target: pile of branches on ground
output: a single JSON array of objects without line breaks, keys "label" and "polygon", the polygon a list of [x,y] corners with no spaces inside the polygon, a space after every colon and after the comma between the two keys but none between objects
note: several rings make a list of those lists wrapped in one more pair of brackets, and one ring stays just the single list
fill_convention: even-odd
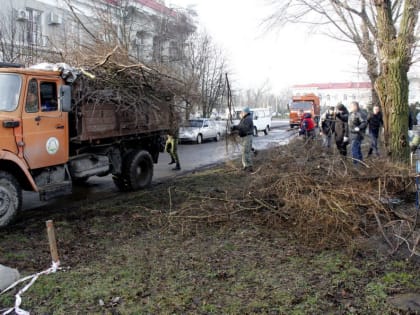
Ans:
[{"label": "pile of branches on ground", "polygon": [[[416,216],[413,200],[410,211],[397,206],[413,196],[414,178],[408,166],[391,163],[386,159],[376,158],[368,160],[355,166],[352,159],[329,153],[316,143],[305,147],[298,139],[287,146],[272,150],[266,160],[255,175],[249,189],[254,197],[271,206],[272,222],[278,217],[292,224],[295,235],[306,242],[320,245],[343,244],[352,244],[352,241],[361,237],[370,237],[379,231],[393,250],[397,250],[400,245],[410,239],[410,249],[412,253],[419,240],[414,232]],[[397,234],[393,226],[402,227]]]},{"label": "pile of branches on ground", "polygon": [[[222,170],[220,176],[238,177],[238,182],[233,186],[227,187],[223,186],[196,192],[186,187],[177,187],[169,191],[170,209],[163,211],[169,223],[177,226],[181,223],[183,231],[201,222],[208,224],[228,222],[245,222],[273,229],[287,230],[290,235],[304,243],[320,247],[341,246],[349,246],[363,238],[382,235],[394,252],[403,244],[407,244],[412,255],[419,254],[420,233],[415,231],[416,211],[414,204],[414,178],[408,166],[392,163],[384,158],[374,158],[354,166],[351,158],[343,157],[336,153],[327,152],[317,144],[305,146],[298,140],[287,145],[260,153],[255,163],[255,174],[242,173],[233,167]],[[407,208],[396,204],[403,203],[408,197]],[[176,205],[177,198],[183,201]]]}]

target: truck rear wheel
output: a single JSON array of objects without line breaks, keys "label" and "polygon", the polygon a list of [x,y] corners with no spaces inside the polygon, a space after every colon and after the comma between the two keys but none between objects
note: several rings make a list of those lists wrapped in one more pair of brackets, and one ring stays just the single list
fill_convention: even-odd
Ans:
[{"label": "truck rear wheel", "polygon": [[14,176],[7,172],[0,171],[0,228],[6,226],[13,220],[17,213],[22,207],[22,190]]},{"label": "truck rear wheel", "polygon": [[145,151],[134,151],[127,156],[123,161],[123,167],[122,174],[114,177],[113,179],[115,184],[119,190],[124,191],[133,191],[145,188],[151,185],[153,174],[153,160],[149,152]]}]

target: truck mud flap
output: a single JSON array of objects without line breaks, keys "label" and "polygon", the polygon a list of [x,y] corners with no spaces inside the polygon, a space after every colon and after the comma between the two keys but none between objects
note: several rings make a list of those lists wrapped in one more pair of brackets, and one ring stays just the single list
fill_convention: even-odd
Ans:
[{"label": "truck mud flap", "polygon": [[64,195],[68,195],[72,193],[72,183],[71,181],[67,181],[59,184],[52,184],[41,187],[39,187],[39,192],[40,200],[43,201],[47,201]]}]

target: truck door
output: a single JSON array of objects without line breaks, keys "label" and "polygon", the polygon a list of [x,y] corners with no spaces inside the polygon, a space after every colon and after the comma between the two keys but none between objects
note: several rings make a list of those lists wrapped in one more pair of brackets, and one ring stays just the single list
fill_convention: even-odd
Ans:
[{"label": "truck door", "polygon": [[27,92],[22,113],[24,151],[24,157],[31,169],[34,169],[67,163],[68,159],[68,134],[67,113],[63,113],[60,109],[59,103],[57,82],[53,80],[33,78],[28,82]]}]

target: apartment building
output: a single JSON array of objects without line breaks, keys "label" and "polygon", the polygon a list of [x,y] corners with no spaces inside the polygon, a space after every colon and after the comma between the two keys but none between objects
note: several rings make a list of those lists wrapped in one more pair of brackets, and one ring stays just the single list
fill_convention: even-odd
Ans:
[{"label": "apartment building", "polygon": [[370,82],[349,82],[345,83],[315,83],[311,84],[295,85],[292,87],[293,95],[301,95],[309,93],[313,93],[319,96],[321,100],[321,106],[335,106],[339,103],[342,103],[347,106],[353,101],[358,101],[363,106],[365,106],[372,102],[371,90],[371,86]]},{"label": "apartment building", "polygon": [[[292,88],[293,95],[301,95],[309,93],[314,93],[320,97],[322,106],[334,106],[341,103],[347,106],[353,101],[358,101],[363,108],[372,103],[371,88],[371,82],[347,82],[345,83],[318,83],[295,85]],[[408,77],[410,81],[409,92],[409,104],[413,104],[420,101],[420,78],[413,76]]]},{"label": "apartment building", "polygon": [[125,46],[133,57],[142,61],[163,63],[176,61],[182,57],[184,44],[190,34],[195,31],[194,23],[186,11],[182,11],[169,8],[161,1],[153,0],[70,0],[71,7],[63,0],[5,0],[0,15],[0,61],[28,63],[61,58],[60,56],[80,47],[85,47],[96,39]]}]

